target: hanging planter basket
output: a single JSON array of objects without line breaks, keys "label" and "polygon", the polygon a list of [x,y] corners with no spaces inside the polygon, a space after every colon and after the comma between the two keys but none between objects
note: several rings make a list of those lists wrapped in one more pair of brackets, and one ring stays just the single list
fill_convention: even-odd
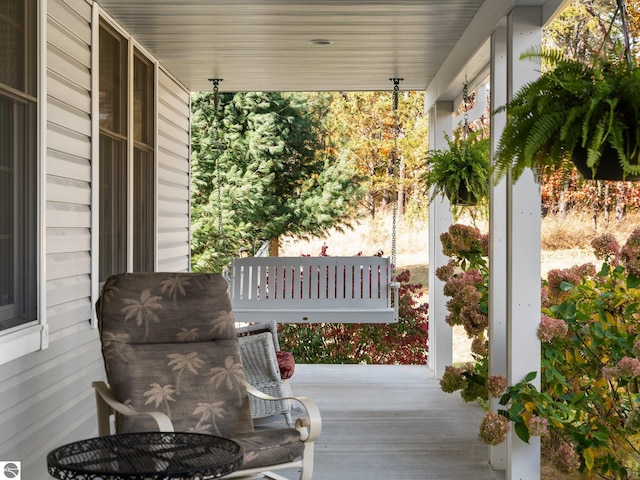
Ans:
[{"label": "hanging planter basket", "polygon": [[488,198],[489,172],[489,137],[481,138],[483,131],[472,132],[466,139],[459,134],[455,134],[451,137],[445,135],[449,148],[440,150],[430,150],[427,160],[429,168],[426,174],[422,176],[426,189],[432,189],[430,196],[430,203],[439,195],[445,195],[453,206],[476,206]]},{"label": "hanging planter basket", "polygon": [[[603,54],[578,59],[569,57],[563,52],[542,47],[524,53],[521,58],[533,60],[548,67],[538,78],[524,85],[507,104],[496,109],[494,113],[506,112],[506,122],[495,152],[493,172],[494,180],[498,181],[509,173],[514,182],[527,168],[542,176],[560,170],[569,173],[573,163],[585,179],[638,181],[640,176],[637,172],[638,158],[621,157],[611,145],[618,145],[625,152],[635,151],[640,140],[640,95],[640,65],[630,51],[624,4],[624,0],[617,0],[618,7],[614,19],[619,15],[623,26],[624,50],[616,48]],[[591,168],[586,165],[587,153],[581,144],[604,149]],[[572,158],[566,158],[569,151]]]},{"label": "hanging planter basket", "polygon": [[478,200],[476,196],[473,192],[469,191],[465,183],[461,183],[456,192],[448,192],[447,197],[451,204],[461,206],[474,206],[478,204]]},{"label": "hanging planter basket", "polygon": [[[609,145],[605,145],[595,172],[587,165],[587,149],[579,147],[573,150],[572,161],[581,175],[587,180],[622,181],[640,181],[640,175],[624,174],[624,171],[620,163],[617,151]],[[633,163],[637,163],[639,159],[636,156]]]}]

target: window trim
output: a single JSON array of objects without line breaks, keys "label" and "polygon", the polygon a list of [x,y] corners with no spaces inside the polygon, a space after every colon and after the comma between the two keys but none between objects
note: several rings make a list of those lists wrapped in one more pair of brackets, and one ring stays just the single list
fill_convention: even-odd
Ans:
[{"label": "window trim", "polygon": [[36,255],[35,260],[37,264],[35,269],[36,281],[36,320],[4,330],[0,334],[0,365],[4,364],[38,351],[47,349],[49,345],[49,333],[46,312],[46,207],[46,173],[43,161],[46,157],[47,107],[46,97],[47,87],[46,67],[47,63],[47,0],[37,0],[35,4],[36,12],[35,38],[37,54],[35,70],[37,99],[36,100],[36,196],[36,225],[35,229]]},{"label": "window trim", "polygon": [[[133,74],[135,52],[145,57],[153,70],[153,118],[154,122],[153,131],[154,200],[153,211],[154,218],[153,231],[154,256],[153,267],[155,272],[158,267],[158,162],[158,136],[159,76],[160,66],[158,60],[145,48],[108,13],[95,1],[92,10],[92,45],[99,46],[100,22],[107,25],[124,38],[128,43],[128,71],[129,79],[127,87],[128,103],[127,117],[129,121],[127,134],[130,140],[127,145],[128,159],[128,180],[127,189],[130,199],[133,188],[133,156],[134,152],[133,109]],[[91,107],[93,115],[92,126],[92,138],[96,140],[92,142],[92,158],[94,159],[91,177],[92,185],[97,186],[100,180],[99,173],[100,169],[99,140],[100,133],[99,116],[99,55],[93,54],[91,62],[92,72],[98,72],[92,75],[92,102]],[[104,282],[100,282],[100,268],[98,258],[100,249],[99,244],[99,233],[91,235],[91,273],[92,277],[91,288],[91,324],[93,328],[97,328],[97,318],[95,306]],[[133,265],[133,257],[132,253],[133,243],[132,225],[133,219],[133,201],[129,201],[127,207],[128,216],[127,259],[127,271],[132,271]],[[91,224],[93,232],[99,232],[99,188],[92,188],[91,200],[92,208],[92,215]]]}]

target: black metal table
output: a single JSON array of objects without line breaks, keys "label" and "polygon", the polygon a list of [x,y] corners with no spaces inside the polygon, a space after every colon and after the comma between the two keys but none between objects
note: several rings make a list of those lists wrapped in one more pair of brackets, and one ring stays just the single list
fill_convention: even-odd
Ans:
[{"label": "black metal table", "polygon": [[178,480],[216,478],[231,473],[241,464],[243,457],[243,450],[237,443],[225,438],[202,434],[188,433],[149,432],[106,436],[79,441],[56,448],[47,455],[48,473],[57,479],[92,480]]}]

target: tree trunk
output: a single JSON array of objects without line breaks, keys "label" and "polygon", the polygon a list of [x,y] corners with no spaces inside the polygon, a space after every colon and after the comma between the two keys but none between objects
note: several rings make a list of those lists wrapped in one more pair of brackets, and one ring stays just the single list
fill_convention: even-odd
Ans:
[{"label": "tree trunk", "polygon": [[270,239],[269,250],[269,256],[274,257],[278,257],[279,255],[279,239],[280,238],[277,237]]},{"label": "tree trunk", "polygon": [[611,199],[610,184],[609,182],[606,182],[604,188],[604,196],[603,200],[604,204],[604,216],[605,226],[609,225],[611,211],[612,211],[613,207]]},{"label": "tree trunk", "polygon": [[626,205],[627,207],[626,198],[626,185],[622,182],[618,182],[616,185],[616,213],[615,217],[618,222],[624,219],[626,212]]},{"label": "tree trunk", "polygon": [[404,186],[405,184],[404,180],[405,178],[405,169],[404,156],[401,156],[400,158],[398,186],[397,198],[398,206],[398,216],[400,217],[404,216],[405,210],[405,198],[406,194]]},{"label": "tree trunk", "polygon": [[598,225],[598,213],[600,208],[601,198],[602,198],[601,193],[601,182],[596,180],[595,185],[595,196],[594,200],[592,204],[592,209],[593,209],[592,213],[593,231],[597,233]]}]

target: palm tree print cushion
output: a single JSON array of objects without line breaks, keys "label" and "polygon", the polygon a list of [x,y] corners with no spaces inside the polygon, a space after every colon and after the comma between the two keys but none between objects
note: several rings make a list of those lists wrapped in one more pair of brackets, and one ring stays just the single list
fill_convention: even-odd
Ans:
[{"label": "palm tree print cushion", "polygon": [[[104,359],[109,383],[117,398],[137,411],[162,411],[170,417],[176,431],[190,431],[225,436],[252,432],[253,428],[232,314],[225,281],[220,275],[172,273],[138,273],[117,275],[107,280],[97,307]],[[155,425],[145,417],[120,417],[117,426],[119,432],[155,430]]]}]

